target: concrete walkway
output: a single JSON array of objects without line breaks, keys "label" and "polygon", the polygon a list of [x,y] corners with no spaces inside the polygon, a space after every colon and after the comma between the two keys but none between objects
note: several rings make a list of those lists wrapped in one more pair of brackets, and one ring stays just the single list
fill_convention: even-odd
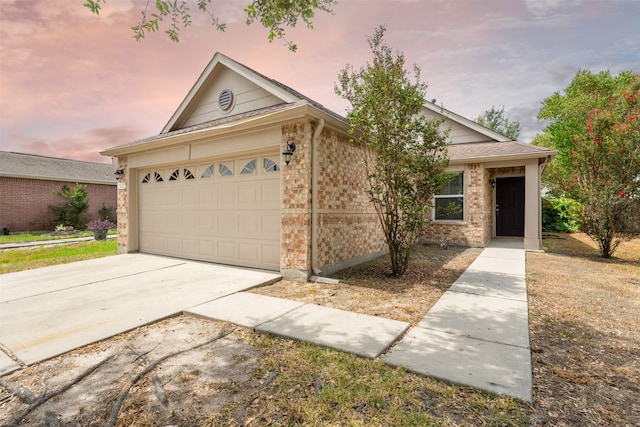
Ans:
[{"label": "concrete walkway", "polygon": [[528,402],[532,402],[532,381],[528,323],[528,308],[525,275],[525,253],[519,241],[497,241],[484,250],[425,316],[420,323],[383,357],[383,361],[394,366],[402,366],[412,371],[449,382],[470,386],[496,393],[515,397]]},{"label": "concrete walkway", "polygon": [[497,241],[485,249],[416,326],[397,342],[410,325],[407,323],[288,300],[241,292],[188,309],[187,313],[224,321],[285,337],[297,339],[375,359],[391,347],[382,359],[387,364],[404,367],[412,371],[446,381],[518,398],[530,402],[532,398],[531,363],[529,346],[527,294],[525,279],[525,254],[520,241]]},{"label": "concrete walkway", "polygon": [[[389,350],[381,359],[386,363],[439,379],[531,401],[531,364],[529,346],[527,297],[525,279],[525,254],[520,241],[502,241],[487,247],[417,325],[402,337],[410,327],[409,323],[244,292],[257,284],[277,280],[276,274],[255,274],[259,272],[141,254],[112,257],[0,276],[1,307],[0,343],[17,357],[22,365],[32,363],[174,314],[185,313],[228,322],[285,337],[302,340],[374,359]],[[15,361],[0,352],[0,376],[19,368]],[[105,271],[111,271],[111,276],[105,281]],[[86,335],[85,329],[98,331]]]}]

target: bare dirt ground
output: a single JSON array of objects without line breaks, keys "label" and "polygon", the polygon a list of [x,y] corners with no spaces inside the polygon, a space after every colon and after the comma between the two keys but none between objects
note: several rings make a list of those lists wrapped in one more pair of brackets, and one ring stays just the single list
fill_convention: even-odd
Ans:
[{"label": "bare dirt ground", "polygon": [[[259,334],[224,323],[184,316],[168,319],[71,352],[0,378],[0,425],[97,426],[162,426],[369,425],[620,426],[640,425],[640,238],[622,245],[613,260],[601,260],[592,242],[583,234],[547,236],[547,253],[527,253],[527,281],[529,296],[534,398],[533,406],[462,387],[453,386],[339,352]],[[385,258],[337,273],[340,284],[281,282],[254,292],[416,323],[481,251],[479,249],[419,245],[407,274],[401,278],[389,277]]]},{"label": "bare dirt ground", "polygon": [[527,253],[527,280],[529,296],[534,399],[532,421],[538,425],[561,426],[640,426],[640,238],[621,245],[614,259],[606,260],[599,257],[594,243],[586,235],[578,234],[549,235],[544,240],[548,253]]},{"label": "bare dirt ground", "polygon": [[131,425],[200,425],[209,413],[215,412],[231,401],[247,399],[260,387],[260,379],[252,376],[259,363],[260,351],[243,339],[242,334],[232,325],[186,316],[178,316],[132,331],[37,364],[5,378],[0,378],[3,391],[0,395],[0,425],[55,425],[74,426],[113,425],[126,426]]},{"label": "bare dirt ground", "polygon": [[368,263],[343,270],[331,276],[341,281],[336,285],[318,283],[282,281],[270,286],[254,289],[255,293],[278,297],[376,316],[417,324],[450,286],[466,269],[481,252],[480,248],[450,247],[442,250],[438,245],[416,245],[407,272],[401,277],[394,277],[389,275],[390,270],[388,257],[382,257]]}]

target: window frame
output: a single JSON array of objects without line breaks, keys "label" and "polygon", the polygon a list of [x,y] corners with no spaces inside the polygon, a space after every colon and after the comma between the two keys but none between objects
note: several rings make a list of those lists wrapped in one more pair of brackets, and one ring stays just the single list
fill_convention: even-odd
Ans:
[{"label": "window frame", "polygon": [[[466,187],[465,182],[465,170],[449,171],[448,173],[453,176],[461,175],[462,179],[461,186],[460,185],[461,191],[459,194],[446,194],[442,193],[434,194],[433,199],[433,209],[432,218],[434,222],[443,223],[464,223],[465,219],[465,191]],[[439,199],[462,199],[462,210],[460,219],[437,219],[437,207],[436,200]]]}]

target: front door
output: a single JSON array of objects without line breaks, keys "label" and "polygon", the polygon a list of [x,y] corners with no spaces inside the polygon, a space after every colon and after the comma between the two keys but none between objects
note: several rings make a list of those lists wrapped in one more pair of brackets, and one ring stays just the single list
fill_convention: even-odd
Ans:
[{"label": "front door", "polygon": [[511,177],[509,178],[496,178],[496,236],[509,236],[524,237],[525,187],[525,177]]}]

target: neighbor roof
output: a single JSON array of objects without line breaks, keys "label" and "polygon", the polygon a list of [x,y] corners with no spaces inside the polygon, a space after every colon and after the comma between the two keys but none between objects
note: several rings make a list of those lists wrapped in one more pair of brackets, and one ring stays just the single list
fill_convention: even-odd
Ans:
[{"label": "neighbor roof", "polygon": [[85,183],[108,184],[116,185],[116,179],[114,174],[116,167],[112,165],[75,160],[58,158],[22,153],[0,151],[0,176],[33,179]]}]

